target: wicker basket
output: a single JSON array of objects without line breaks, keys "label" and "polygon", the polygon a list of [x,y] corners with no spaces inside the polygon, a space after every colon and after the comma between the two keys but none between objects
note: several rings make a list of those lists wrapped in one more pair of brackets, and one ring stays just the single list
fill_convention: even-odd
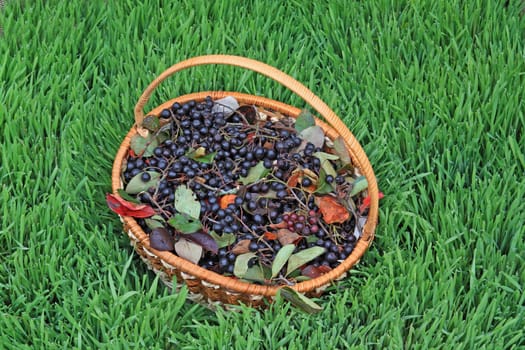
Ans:
[{"label": "wicker basket", "polygon": [[[329,107],[303,85],[284,73],[270,66],[251,59],[235,56],[211,55],[192,58],[173,65],[160,75],[146,88],[135,107],[135,123],[124,139],[116,155],[112,171],[112,189],[115,194],[123,186],[121,178],[122,165],[128,154],[131,136],[144,132],[141,126],[144,115],[143,108],[158,85],[174,73],[191,67],[214,64],[237,66],[262,74],[280,83],[302,98],[321,115],[325,122],[317,119],[316,123],[323,128],[327,136],[332,139],[341,135],[345,141],[353,163],[368,180],[368,193],[371,199],[369,213],[360,238],[357,242],[352,254],[331,271],[317,278],[295,284],[292,288],[309,296],[319,296],[330,283],[344,277],[349,269],[358,262],[373,240],[378,216],[378,188],[373,170],[361,146],[346,126]],[[248,283],[207,270],[169,252],[156,250],[150,247],[149,237],[132,217],[121,217],[124,227],[136,251],[154,272],[159,274],[164,283],[171,288],[180,288],[184,282],[188,287],[190,299],[211,305],[224,304],[233,305],[242,303],[256,307],[267,305],[277,293],[279,286],[267,286]],[[158,116],[162,110],[170,107],[175,102],[184,103],[191,100],[202,101],[209,95],[215,100],[227,96],[233,96],[242,104],[251,104],[261,108],[273,110],[295,118],[300,113],[299,109],[277,101],[257,96],[235,92],[213,91],[206,91],[181,96],[166,102],[147,113]]]}]

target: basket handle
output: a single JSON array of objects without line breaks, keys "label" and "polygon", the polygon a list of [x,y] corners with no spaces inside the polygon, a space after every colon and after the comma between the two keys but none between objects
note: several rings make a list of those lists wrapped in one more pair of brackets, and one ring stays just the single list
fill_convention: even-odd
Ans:
[{"label": "basket handle", "polygon": [[228,55],[206,55],[191,58],[180,62],[170,67],[153,80],[140,97],[134,109],[136,126],[140,128],[144,117],[144,113],[143,109],[155,89],[167,78],[175,73],[195,66],[215,64],[220,65],[227,65],[241,67],[261,74],[281,84],[299,96],[319,113],[346,141],[348,146],[355,151],[356,160],[361,171],[368,181],[368,191],[371,199],[369,215],[363,234],[363,238],[373,238],[373,234],[377,223],[378,209],[378,188],[375,176],[370,163],[364,151],[355,137],[346,126],[326,104],[305,86],[293,78],[281,71],[264,63],[244,57]]}]

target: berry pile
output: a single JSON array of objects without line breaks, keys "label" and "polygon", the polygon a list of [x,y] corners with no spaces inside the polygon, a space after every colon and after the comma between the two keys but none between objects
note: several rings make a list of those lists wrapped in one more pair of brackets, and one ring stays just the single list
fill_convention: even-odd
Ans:
[{"label": "berry pile", "polygon": [[148,136],[135,135],[132,139],[130,151],[122,171],[124,190],[119,191],[121,204],[135,209],[137,221],[150,238],[152,248],[170,251],[203,267],[221,274],[235,276],[255,283],[274,284],[290,283],[319,276],[333,268],[352,253],[360,232],[356,224],[360,222],[361,213],[356,209],[362,201],[361,193],[366,187],[366,179],[356,176],[347,152],[340,140],[329,141],[309,113],[303,112],[297,120],[265,110],[260,112],[253,106],[231,106],[232,98],[214,101],[209,97],[201,102],[176,103],[156,116],[147,116],[142,126],[148,130]]}]

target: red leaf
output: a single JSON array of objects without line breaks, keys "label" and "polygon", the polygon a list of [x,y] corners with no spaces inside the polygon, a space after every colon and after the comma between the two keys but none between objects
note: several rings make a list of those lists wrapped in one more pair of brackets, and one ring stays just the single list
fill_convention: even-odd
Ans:
[{"label": "red leaf", "polygon": [[268,240],[274,240],[278,238],[277,234],[276,234],[272,232],[265,232],[264,234],[264,238]]},{"label": "red leaf", "polygon": [[318,268],[319,271],[324,274],[325,273],[326,273],[332,270],[330,266],[324,265],[320,265]]},{"label": "red leaf", "polygon": [[250,132],[252,133],[248,133],[247,138],[246,138],[248,142],[252,141],[255,138],[256,134],[255,132]]},{"label": "red leaf", "polygon": [[143,204],[139,205],[124,200],[120,197],[112,194],[107,194],[106,199],[108,206],[112,211],[120,215],[138,218],[144,218],[152,216],[155,214],[155,211],[149,206]]},{"label": "red leaf", "polygon": [[137,156],[134,151],[130,148],[128,151],[128,155],[134,158],[138,157]]},{"label": "red leaf", "polygon": [[[359,209],[359,210],[361,214],[368,208],[369,208],[371,200],[370,196],[368,195],[369,196],[365,197]],[[381,199],[384,197],[384,194],[381,192],[378,193],[378,198]]]},{"label": "red leaf", "polygon": [[219,204],[222,209],[226,209],[227,208],[229,204],[233,204],[235,200],[236,196],[235,194],[226,194],[221,197],[219,201]]},{"label": "red leaf", "polygon": [[296,171],[298,172],[293,172],[291,176],[288,179],[287,183],[288,187],[296,187],[298,183],[299,179],[302,175],[302,172]]},{"label": "red leaf", "polygon": [[316,278],[330,271],[332,269],[328,266],[322,265],[318,267],[316,267],[313,265],[308,265],[301,270],[301,273],[305,276],[312,278]]},{"label": "red leaf", "polygon": [[341,204],[337,200],[337,199],[331,196],[325,195],[326,196],[316,197],[316,202],[322,214],[323,219],[327,224],[336,223],[342,223],[350,218],[350,214],[346,208]]}]

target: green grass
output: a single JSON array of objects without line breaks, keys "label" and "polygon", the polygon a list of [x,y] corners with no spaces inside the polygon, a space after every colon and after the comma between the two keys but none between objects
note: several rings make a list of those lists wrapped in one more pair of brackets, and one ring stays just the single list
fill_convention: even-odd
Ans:
[{"label": "green grass", "polygon": [[[503,1],[327,1],[211,1],[196,5],[196,1],[9,1],[0,13],[0,180],[0,349],[118,349],[123,348],[174,349],[349,349],[525,349],[525,114],[525,19],[520,16],[519,0],[506,8]],[[350,276],[318,301],[325,310],[316,316],[307,316],[279,301],[269,311],[213,312],[185,301],[185,291],[171,295],[133,253],[116,217],[107,209],[103,195],[110,190],[111,163],[121,140],[133,122],[133,107],[142,91],[152,79],[170,65],[193,55],[225,53],[252,57],[276,66],[307,85],[336,111],[360,140],[371,160],[384,195],[376,241]],[[302,107],[304,102],[268,79],[232,67],[202,67],[181,73],[168,80],[152,98],[149,108],[185,92],[209,89],[228,89],[268,96]]]}]

